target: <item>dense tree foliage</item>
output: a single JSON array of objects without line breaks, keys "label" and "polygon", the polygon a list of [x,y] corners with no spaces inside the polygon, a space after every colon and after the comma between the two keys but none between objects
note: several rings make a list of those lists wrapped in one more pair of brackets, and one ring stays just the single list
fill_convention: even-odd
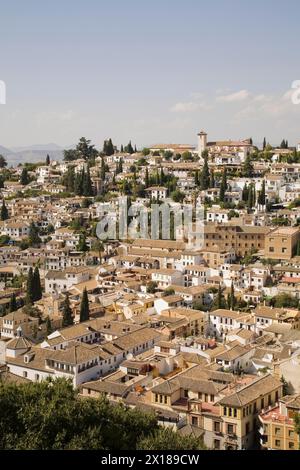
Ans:
[{"label": "dense tree foliage", "polygon": [[183,450],[196,450],[204,448],[201,439],[193,436],[183,436],[169,429],[160,428],[154,413],[147,413],[131,409],[121,404],[110,405],[105,398],[78,398],[78,391],[74,390],[70,382],[64,379],[50,380],[19,385],[14,384],[0,383],[0,450],[120,450],[149,449],[162,450],[166,449]]}]

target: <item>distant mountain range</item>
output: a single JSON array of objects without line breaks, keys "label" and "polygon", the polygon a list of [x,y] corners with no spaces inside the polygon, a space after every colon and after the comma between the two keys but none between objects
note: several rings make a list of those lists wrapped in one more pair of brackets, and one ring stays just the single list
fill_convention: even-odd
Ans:
[{"label": "distant mountain range", "polygon": [[45,161],[47,153],[49,155],[51,160],[63,160],[63,152],[64,148],[54,143],[50,143],[48,144],[34,145],[26,147],[13,147],[10,149],[0,145],[0,154],[4,156],[7,160],[8,166],[15,166],[22,162],[34,163],[42,161]]}]

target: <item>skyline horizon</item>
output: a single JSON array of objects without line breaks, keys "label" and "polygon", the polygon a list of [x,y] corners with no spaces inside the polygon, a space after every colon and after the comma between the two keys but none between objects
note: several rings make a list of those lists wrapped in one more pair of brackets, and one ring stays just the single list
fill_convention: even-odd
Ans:
[{"label": "skyline horizon", "polygon": [[22,147],[51,142],[66,147],[83,135],[97,144],[110,136],[117,145],[133,140],[139,147],[157,142],[193,142],[199,129],[194,124],[204,122],[207,133],[215,138],[237,140],[252,136],[256,142],[262,142],[265,136],[271,143],[284,139],[296,144],[300,139],[298,123],[300,116],[300,106],[292,102],[292,85],[300,76],[299,67],[295,59],[294,46],[297,42],[297,21],[300,11],[300,4],[295,0],[288,0],[283,11],[280,0],[255,0],[249,4],[235,0],[206,2],[193,0],[173,0],[171,6],[169,0],[155,0],[149,6],[135,0],[104,2],[89,0],[83,4],[53,1],[50,6],[42,6],[35,0],[20,4],[13,0],[8,4],[2,4],[1,15],[4,21],[0,33],[0,80],[6,84],[6,104],[0,104],[0,143],[6,147]]}]

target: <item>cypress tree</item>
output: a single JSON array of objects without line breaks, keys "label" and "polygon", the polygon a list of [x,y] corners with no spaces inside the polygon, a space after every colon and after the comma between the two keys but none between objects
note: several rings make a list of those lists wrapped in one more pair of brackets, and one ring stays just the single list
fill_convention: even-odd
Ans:
[{"label": "cypress tree", "polygon": [[163,185],[164,183],[165,177],[164,172],[162,166],[160,169],[160,184]]},{"label": "cypress tree", "polygon": [[210,185],[209,183],[210,188],[214,188],[215,186],[215,182],[214,171],[215,170],[211,169],[210,178]]},{"label": "cypress tree", "polygon": [[82,191],[82,195],[85,196],[91,196],[93,195],[93,191],[92,182],[91,180],[89,167],[88,165],[87,170],[84,174]]},{"label": "cypress tree", "polygon": [[248,193],[248,197],[247,204],[248,209],[251,209],[253,206],[253,185],[251,185],[253,184],[249,185]]},{"label": "cypress tree", "polygon": [[216,303],[216,307],[217,309],[221,309],[225,307],[224,297],[223,294],[221,286],[221,284],[219,284],[217,296]]},{"label": "cypress tree", "polygon": [[31,222],[29,229],[29,235],[28,237],[30,246],[32,246],[39,245],[41,242],[41,240],[39,236],[39,232],[38,227],[33,223],[35,222]]},{"label": "cypress tree", "polygon": [[26,294],[26,304],[28,305],[32,305],[34,302],[34,296],[33,277],[33,271],[31,266],[28,273],[27,283]]},{"label": "cypress tree", "polygon": [[47,316],[46,323],[46,329],[47,335],[50,335],[52,332],[52,326],[51,321],[49,316]]},{"label": "cypress tree", "polygon": [[148,188],[149,186],[149,174],[148,169],[146,166],[145,177],[145,188]]},{"label": "cypress tree", "polygon": [[195,172],[195,184],[198,188],[199,184],[199,172],[197,169]]},{"label": "cypress tree", "polygon": [[40,300],[42,297],[42,290],[41,286],[39,270],[37,266],[36,266],[34,270],[33,277],[33,300],[34,302]]},{"label": "cypress tree", "polygon": [[266,139],[264,136],[263,145],[263,150],[265,150],[266,146]]},{"label": "cypress tree", "polygon": [[47,154],[46,159],[46,165],[49,166],[50,164],[50,158],[49,154]]},{"label": "cypress tree", "polygon": [[205,190],[209,188],[210,178],[208,163],[208,156],[206,152],[204,155],[204,163],[203,168],[201,172],[200,179],[200,186],[202,190]]},{"label": "cypress tree", "polygon": [[219,198],[221,202],[224,202],[225,200],[225,196],[227,188],[227,172],[225,167],[223,171],[222,178],[220,188]]},{"label": "cypress tree", "polygon": [[67,191],[72,192],[74,192],[75,188],[75,174],[74,169],[75,168],[71,167],[69,168],[68,169],[66,179],[66,185]]},{"label": "cypress tree", "polygon": [[75,177],[74,188],[74,190],[75,194],[81,196],[83,192],[83,184],[84,174],[84,170],[82,170],[82,172],[77,173]]},{"label": "cypress tree", "polygon": [[85,288],[83,292],[80,308],[80,322],[88,321],[89,319],[90,312],[89,311],[89,305],[88,296],[86,288]]},{"label": "cypress tree", "polygon": [[103,156],[101,159],[101,164],[100,177],[102,181],[105,181],[105,164]]},{"label": "cypress tree", "polygon": [[120,150],[122,154],[124,152],[124,148],[122,144],[121,146],[121,149]]},{"label": "cypress tree", "polygon": [[82,251],[85,252],[89,250],[89,249],[86,243],[86,238],[84,234],[82,235],[80,235],[79,242],[77,246],[78,251]]},{"label": "cypress tree", "polygon": [[27,185],[29,183],[29,179],[28,172],[26,167],[24,167],[21,174],[20,183],[23,185]]},{"label": "cypress tree", "polygon": [[232,281],[231,286],[231,291],[229,297],[229,308],[233,310],[234,310],[236,304],[236,300],[235,296],[234,285]]},{"label": "cypress tree", "polygon": [[258,200],[258,204],[263,205],[265,205],[266,201],[266,197],[265,184],[265,180],[263,180],[262,185],[261,191],[259,193]]},{"label": "cypress tree", "polygon": [[158,169],[156,170],[155,183],[157,185],[161,184],[160,183],[160,179]]},{"label": "cypress tree", "polygon": [[0,218],[2,221],[7,220],[9,217],[8,210],[5,203],[5,201],[3,198],[2,204]]},{"label": "cypress tree", "polygon": [[133,154],[134,152],[134,150],[131,142],[130,140],[128,144],[125,148],[125,151],[130,154]]},{"label": "cypress tree", "polygon": [[246,202],[248,201],[248,194],[249,190],[247,184],[248,183],[245,183],[242,193],[242,199],[245,203]]},{"label": "cypress tree", "polygon": [[10,300],[9,308],[9,312],[13,312],[17,310],[17,304],[16,297],[15,293],[13,293]]},{"label": "cypress tree", "polygon": [[63,318],[62,325],[65,327],[73,324],[73,321],[72,310],[70,306],[69,295],[67,292],[66,295],[63,307]]},{"label": "cypress tree", "polygon": [[243,172],[244,176],[248,177],[252,177],[253,173],[253,165],[251,161],[251,157],[252,156],[248,155],[247,156],[244,163],[243,168]]},{"label": "cypress tree", "polygon": [[256,203],[256,188],[254,183],[253,187],[252,198],[252,207],[255,207]]}]

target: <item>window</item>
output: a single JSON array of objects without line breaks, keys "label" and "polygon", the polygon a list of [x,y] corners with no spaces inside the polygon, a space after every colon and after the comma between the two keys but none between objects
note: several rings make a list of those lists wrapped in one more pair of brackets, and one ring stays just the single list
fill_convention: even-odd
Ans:
[{"label": "window", "polygon": [[274,252],[274,250],[275,252],[274,247],[269,247],[269,252]]},{"label": "window", "polygon": [[226,416],[227,416],[227,408],[225,407],[223,407],[223,415]]},{"label": "window", "polygon": [[270,406],[272,401],[271,399],[271,395],[268,395],[268,406]]},{"label": "window", "polygon": [[220,440],[216,439],[214,441],[214,449],[216,450],[220,450]]},{"label": "window", "polygon": [[249,434],[250,430],[250,424],[248,421],[246,424],[246,434]]},{"label": "window", "polygon": [[280,427],[275,427],[275,435],[279,435],[281,431]]},{"label": "window", "polygon": [[234,425],[232,424],[227,424],[227,433],[230,434],[234,434]]},{"label": "window", "polygon": [[294,437],[294,431],[293,430],[289,430],[288,433],[289,438],[293,439]]},{"label": "window", "polygon": [[289,449],[294,449],[294,442],[289,442],[289,447],[288,445]]},{"label": "window", "polygon": [[193,416],[192,419],[192,425],[197,426],[198,426],[198,418]]},{"label": "window", "polygon": [[27,378],[28,375],[27,371],[23,371],[23,377],[26,378]]},{"label": "window", "polygon": [[275,445],[276,447],[280,447],[281,443],[281,441],[279,440],[275,440]]},{"label": "window", "polygon": [[217,421],[215,421],[214,424],[214,432],[218,432],[217,433],[221,431],[221,427],[220,425],[221,423]]}]

